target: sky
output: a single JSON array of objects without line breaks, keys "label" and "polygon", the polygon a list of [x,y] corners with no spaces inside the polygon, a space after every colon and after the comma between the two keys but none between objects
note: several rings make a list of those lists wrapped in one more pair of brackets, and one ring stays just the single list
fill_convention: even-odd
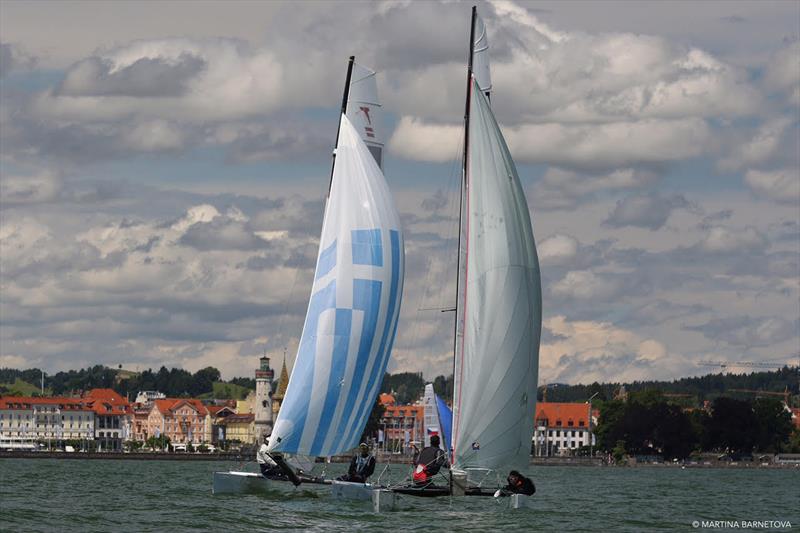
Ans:
[{"label": "sky", "polygon": [[[312,281],[347,58],[377,69],[387,143],[384,170],[401,214],[406,244],[406,286],[390,370],[421,372],[428,378],[452,372],[452,315],[438,310],[454,305],[458,198],[470,3],[459,2],[0,2],[0,7],[0,367],[40,367],[49,372],[100,364],[132,369],[216,366],[226,378],[251,375],[261,354],[293,364]],[[493,106],[525,186],[541,265],[544,298],[539,384],[676,378],[715,371],[700,361],[797,363],[800,352],[800,2],[517,2],[498,0],[476,4],[487,25],[492,58]]]}]

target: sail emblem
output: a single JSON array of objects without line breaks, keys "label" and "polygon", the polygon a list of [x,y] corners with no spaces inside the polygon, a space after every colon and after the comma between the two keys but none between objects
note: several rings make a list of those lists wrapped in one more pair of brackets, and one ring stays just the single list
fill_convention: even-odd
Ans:
[{"label": "sail emblem", "polygon": [[371,138],[375,137],[371,122],[370,115],[370,108],[367,106],[360,106],[359,108],[364,114],[366,118],[368,126],[365,126],[365,132],[367,137]]}]

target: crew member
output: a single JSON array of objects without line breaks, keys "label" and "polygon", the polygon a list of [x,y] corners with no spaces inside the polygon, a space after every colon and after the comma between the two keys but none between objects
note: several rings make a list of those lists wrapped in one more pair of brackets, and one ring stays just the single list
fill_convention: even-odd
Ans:
[{"label": "crew member", "polygon": [[359,452],[352,457],[347,474],[340,476],[337,480],[353,482],[365,483],[374,472],[376,461],[374,457],[369,452],[369,446],[362,442],[359,447]]},{"label": "crew member", "polygon": [[507,478],[508,485],[500,490],[500,495],[505,496],[513,494],[521,494],[530,496],[534,494],[536,490],[535,486],[532,480],[526,477],[516,470],[512,470],[509,474]]},{"label": "crew member", "polygon": [[269,438],[268,436],[264,436],[263,442],[257,453],[256,458],[263,476],[271,478],[280,477],[283,473],[278,465],[270,456],[268,452]]},{"label": "crew member", "polygon": [[430,446],[424,448],[421,452],[415,453],[414,459],[415,469],[412,476],[413,481],[417,485],[427,485],[435,475],[439,472],[442,467],[449,468],[445,452],[439,447],[440,441],[438,434],[430,437]]}]

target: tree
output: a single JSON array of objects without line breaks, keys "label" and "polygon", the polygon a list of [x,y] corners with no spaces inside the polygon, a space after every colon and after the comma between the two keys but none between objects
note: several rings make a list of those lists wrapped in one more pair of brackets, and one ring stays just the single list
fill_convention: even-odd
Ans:
[{"label": "tree", "polygon": [[221,380],[220,371],[213,367],[206,367],[199,370],[192,376],[193,380],[190,391],[192,396],[196,396],[213,391],[213,383]]},{"label": "tree", "polygon": [[782,446],[787,442],[792,431],[791,415],[786,410],[780,400],[769,398],[758,398],[753,403],[753,410],[758,422],[758,430],[756,438],[756,446],[759,451],[763,452],[776,453],[780,451]]},{"label": "tree", "polygon": [[712,402],[712,415],[709,420],[708,432],[711,437],[711,446],[716,449],[722,451],[751,453],[758,437],[759,423],[752,406],[749,402],[725,397],[718,397]]},{"label": "tree", "polygon": [[380,403],[379,399],[376,399],[367,421],[366,425],[361,437],[361,442],[366,442],[371,437],[376,435],[381,425],[381,420],[384,414],[385,410],[384,406]]}]

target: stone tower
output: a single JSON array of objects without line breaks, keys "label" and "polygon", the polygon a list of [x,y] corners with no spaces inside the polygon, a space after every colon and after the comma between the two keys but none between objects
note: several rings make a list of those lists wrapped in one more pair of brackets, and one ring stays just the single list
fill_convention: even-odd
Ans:
[{"label": "stone tower", "polygon": [[259,442],[263,439],[263,436],[271,434],[273,423],[272,398],[271,399],[272,384],[274,376],[274,372],[269,366],[269,358],[265,356],[260,358],[260,366],[255,372],[256,389],[254,410],[255,420],[255,434]]}]

